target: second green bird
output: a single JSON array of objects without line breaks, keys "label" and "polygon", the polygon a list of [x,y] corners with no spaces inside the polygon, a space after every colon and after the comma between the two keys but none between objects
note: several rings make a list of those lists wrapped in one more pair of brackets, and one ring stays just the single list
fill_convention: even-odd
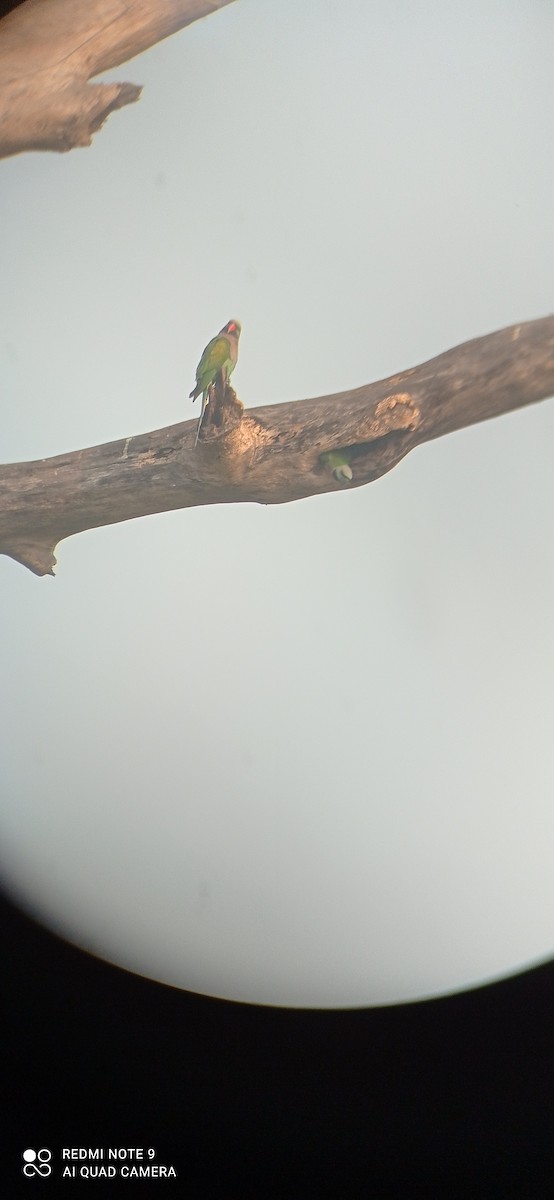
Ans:
[{"label": "second green bird", "polygon": [[237,320],[230,320],[214,338],[208,343],[203,352],[196,371],[196,384],[189,396],[193,401],[202,393],[202,405],[197,430],[195,445],[198,441],[199,434],[206,408],[210,398],[210,391],[216,380],[218,373],[222,372],[223,380],[225,385],[234,369],[238,358],[238,343],[241,331],[241,323]]}]

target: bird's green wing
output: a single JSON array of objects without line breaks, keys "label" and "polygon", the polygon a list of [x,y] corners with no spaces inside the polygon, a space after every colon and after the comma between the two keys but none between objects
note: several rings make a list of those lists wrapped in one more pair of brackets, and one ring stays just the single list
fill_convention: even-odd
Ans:
[{"label": "bird's green wing", "polygon": [[197,370],[197,378],[199,379],[205,375],[214,378],[216,373],[221,369],[230,357],[230,347],[227,337],[217,336],[210,341],[206,347],[201,357]]}]

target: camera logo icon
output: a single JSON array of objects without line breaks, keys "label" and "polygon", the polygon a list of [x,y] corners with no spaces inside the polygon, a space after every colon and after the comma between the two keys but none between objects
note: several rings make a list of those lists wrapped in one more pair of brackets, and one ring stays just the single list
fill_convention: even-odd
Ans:
[{"label": "camera logo icon", "polygon": [[46,1178],[51,1174],[52,1170],[51,1162],[52,1154],[50,1150],[46,1148],[42,1148],[37,1151],[31,1148],[27,1148],[22,1155],[24,1163],[22,1170],[24,1175],[28,1177],[32,1177],[36,1175]]}]

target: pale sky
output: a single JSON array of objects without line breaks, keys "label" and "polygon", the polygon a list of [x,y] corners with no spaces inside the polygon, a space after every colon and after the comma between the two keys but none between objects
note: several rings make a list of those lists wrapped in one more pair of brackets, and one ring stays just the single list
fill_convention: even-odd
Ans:
[{"label": "pale sky", "polygon": [[[58,933],[123,966],[176,986],[240,1000],[300,1005],[382,1005],[446,992],[490,979],[551,955],[554,938],[553,809],[554,404],[547,402],[424,446],[375,484],[276,508],[247,505],[184,510],[85,533],[60,545],[56,579],[38,579],[8,558],[0,558],[3,611],[0,869],[9,893]],[[4,462],[40,458],[158,428],[196,415],[188,397],[203,346],[231,316],[244,325],[234,384],[246,407],[334,393],[415,365],[469,338],[552,312],[554,157],[552,153],[554,17],[551,5],[535,0],[369,3],[365,0],[239,0],[108,75],[145,85],[140,102],[112,116],[91,147],[63,155],[33,153],[0,163],[0,353]]]}]

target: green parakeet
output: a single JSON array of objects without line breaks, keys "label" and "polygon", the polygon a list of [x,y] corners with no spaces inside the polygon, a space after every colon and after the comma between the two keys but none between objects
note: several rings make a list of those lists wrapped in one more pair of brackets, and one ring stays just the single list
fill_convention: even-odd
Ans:
[{"label": "green parakeet", "polygon": [[238,343],[241,331],[241,323],[237,320],[230,320],[212,340],[208,343],[203,352],[196,371],[196,381],[195,386],[190,395],[193,401],[202,393],[202,403],[195,443],[197,443],[205,411],[210,398],[210,394],[218,373],[222,373],[224,384],[226,384],[236,364],[238,356]]},{"label": "green parakeet", "polygon": [[347,448],[320,454],[320,459],[323,464],[330,467],[335,478],[341,483],[352,481],[353,475],[350,463],[350,454],[348,448]]}]

